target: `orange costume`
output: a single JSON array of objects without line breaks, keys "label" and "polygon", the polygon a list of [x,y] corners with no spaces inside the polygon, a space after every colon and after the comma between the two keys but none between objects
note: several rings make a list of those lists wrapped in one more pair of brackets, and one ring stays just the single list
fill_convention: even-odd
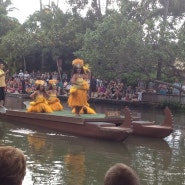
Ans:
[{"label": "orange costume", "polygon": [[[91,111],[90,108],[88,102],[87,104],[88,98],[88,89],[89,91],[88,77],[87,72],[91,73],[87,66],[85,68],[83,60],[79,59],[75,59],[72,63],[73,67],[73,75],[71,80],[72,86],[70,89],[69,93],[68,104],[72,109],[72,113],[76,113],[78,115],[83,113],[87,113],[93,114],[96,112],[92,109]],[[86,108],[85,111],[85,112],[83,110],[84,106]]]},{"label": "orange costume", "polygon": [[47,94],[46,93],[44,90],[44,82],[41,80],[37,80],[36,83],[38,86],[37,85],[37,90],[29,96],[34,99],[31,103],[30,101],[30,106],[28,107],[27,112],[31,112],[44,113],[48,113],[53,112],[49,105],[48,104],[46,97]]},{"label": "orange costume", "polygon": [[58,99],[55,93],[50,93],[49,95],[50,97],[48,99],[48,104],[53,111],[59,111],[63,110],[63,107],[61,103],[60,102],[59,97]]},{"label": "orange costume", "polygon": [[82,107],[86,105],[87,101],[87,92],[89,89],[89,85],[86,80],[81,79],[83,78],[78,78],[77,81],[78,85],[73,85],[70,89],[70,94],[68,100],[68,105],[73,108],[73,107],[78,106],[82,106]]},{"label": "orange costume", "polygon": [[[95,110],[90,107],[88,103],[86,104],[88,105],[83,106],[81,110],[80,109],[80,114],[96,114]],[[75,109],[73,107],[72,112],[73,113],[75,113]]]},{"label": "orange costume", "polygon": [[49,82],[51,85],[52,89],[48,91],[49,97],[47,100],[48,100],[48,104],[53,111],[59,111],[63,110],[63,107],[61,103],[60,104],[60,100],[61,99],[57,98],[57,90],[55,89],[56,87],[56,80],[49,80]]}]

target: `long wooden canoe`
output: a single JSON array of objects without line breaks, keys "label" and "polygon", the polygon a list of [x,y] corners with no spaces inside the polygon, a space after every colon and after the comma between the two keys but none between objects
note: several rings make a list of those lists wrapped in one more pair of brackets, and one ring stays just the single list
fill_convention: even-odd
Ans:
[{"label": "long wooden canoe", "polygon": [[159,124],[158,124],[153,121],[135,120],[133,120],[131,110],[127,107],[125,107],[124,110],[125,119],[124,122],[123,127],[125,127],[125,123],[129,128],[129,126],[133,128],[133,134],[136,135],[152,137],[160,138],[164,138],[170,135],[173,131],[173,115],[170,109],[167,106],[164,110],[165,116],[163,123]]},{"label": "long wooden canoe", "polygon": [[116,126],[115,123],[119,124],[123,122],[124,117],[108,117],[104,114],[98,114],[92,115],[84,114],[78,117],[72,114],[70,110],[67,110],[50,113],[29,113],[22,109],[20,110],[7,110],[0,113],[0,119],[3,120],[12,122],[16,124],[20,123],[24,123],[26,125],[30,125],[37,126],[50,129],[75,135],[88,137],[107,140],[118,141],[120,142],[125,140],[132,132],[132,130],[130,127]]}]

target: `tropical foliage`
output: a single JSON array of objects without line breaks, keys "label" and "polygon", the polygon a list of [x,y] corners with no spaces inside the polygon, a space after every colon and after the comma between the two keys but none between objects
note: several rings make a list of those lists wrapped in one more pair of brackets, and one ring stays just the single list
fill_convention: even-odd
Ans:
[{"label": "tropical foliage", "polygon": [[[89,63],[94,74],[99,78],[127,80],[131,82],[135,79],[140,79],[144,80],[155,79],[169,81],[176,77],[180,79],[184,78],[183,72],[185,64],[185,28],[185,4],[183,0],[134,0],[114,0],[109,1],[95,0],[90,1],[84,0],[66,0],[70,8],[65,13],[53,2],[50,0],[48,6],[42,6],[42,1],[40,0],[41,6],[40,10],[31,15],[22,25],[15,19],[9,17],[7,12],[14,9],[8,9],[11,4],[11,0],[0,0],[0,58],[6,61],[12,73],[22,69],[30,71],[34,70],[49,71],[56,70],[56,62],[57,58],[62,58],[62,69],[69,74],[71,69],[71,61],[76,57],[83,58],[85,62]],[[181,64],[181,69],[176,66],[176,60]]]}]

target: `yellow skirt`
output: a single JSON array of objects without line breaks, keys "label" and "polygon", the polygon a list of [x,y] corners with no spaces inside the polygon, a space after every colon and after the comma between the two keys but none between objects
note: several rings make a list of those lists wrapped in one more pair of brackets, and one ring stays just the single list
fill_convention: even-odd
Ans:
[{"label": "yellow skirt", "polygon": [[34,101],[30,102],[30,105],[28,109],[27,108],[27,112],[31,112],[44,113],[44,112],[47,113],[53,112],[49,105],[48,104],[45,98],[43,97],[39,97]]},{"label": "yellow skirt", "polygon": [[[80,114],[96,114],[95,110],[88,106],[83,106],[81,110],[80,109]],[[72,113],[75,113],[75,108],[73,108],[72,111]]]},{"label": "yellow skirt", "polygon": [[62,104],[61,104],[59,99],[56,97],[50,97],[48,100],[48,104],[53,111],[59,111],[63,110],[63,108]]},{"label": "yellow skirt", "polygon": [[87,90],[80,89],[76,89],[75,92],[73,91],[74,92],[70,93],[68,100],[68,105],[73,108],[74,107],[78,106],[82,106],[86,105],[87,101]]}]

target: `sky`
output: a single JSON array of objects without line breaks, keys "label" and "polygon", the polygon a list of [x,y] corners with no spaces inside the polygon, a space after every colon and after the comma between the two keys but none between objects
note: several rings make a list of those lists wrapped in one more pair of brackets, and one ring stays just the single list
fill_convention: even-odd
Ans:
[{"label": "sky", "polygon": [[[40,9],[40,0],[11,0],[12,4],[11,8],[12,7],[18,8],[17,9],[16,11],[16,9],[8,14],[9,16],[14,17],[18,19],[20,23],[23,23],[29,16],[30,15],[34,13],[36,11]],[[45,6],[46,5],[49,3],[49,0],[42,0],[42,2]],[[65,8],[65,3],[64,3],[60,5],[61,4],[58,5],[63,8],[60,9],[64,10]],[[51,0],[56,3],[57,3],[57,0]],[[64,1],[66,0],[61,0]],[[59,2],[61,2],[60,0]]]}]

